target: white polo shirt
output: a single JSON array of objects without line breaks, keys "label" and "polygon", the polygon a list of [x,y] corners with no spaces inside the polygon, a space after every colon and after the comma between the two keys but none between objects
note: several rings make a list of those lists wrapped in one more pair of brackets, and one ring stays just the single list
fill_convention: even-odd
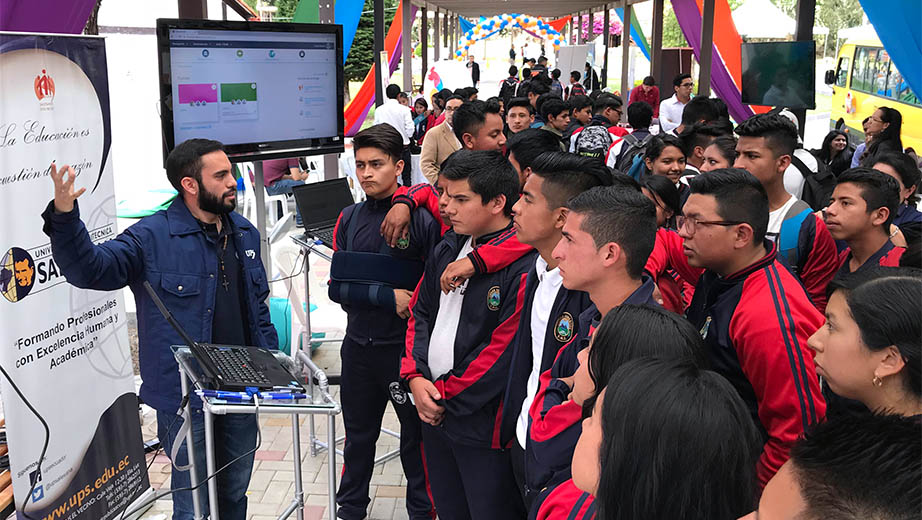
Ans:
[{"label": "white polo shirt", "polygon": [[[428,363],[433,381],[448,372],[454,367],[454,347],[457,331],[460,321],[461,310],[468,281],[467,279],[461,286],[447,294],[440,292],[439,308],[430,338],[428,353]],[[473,250],[471,238],[468,238],[458,255],[456,259],[462,259]]]},{"label": "white polo shirt", "polygon": [[671,97],[661,101],[659,111],[659,121],[663,131],[668,133],[676,129],[681,123],[682,115],[686,103],[679,101],[676,94]]},{"label": "white polo shirt", "polygon": [[410,139],[414,133],[415,128],[410,108],[401,104],[395,99],[389,99],[380,106],[376,108],[375,113],[374,124],[386,123],[392,126],[401,134],[404,146],[408,145]]},{"label": "white polo shirt", "polygon": [[528,433],[529,410],[538,390],[540,371],[548,322],[552,308],[562,284],[562,277],[558,268],[547,270],[548,265],[540,255],[536,258],[536,269],[538,282],[531,310],[530,323],[532,342],[532,369],[527,380],[526,393],[516,426],[516,436],[520,446],[524,449]]}]

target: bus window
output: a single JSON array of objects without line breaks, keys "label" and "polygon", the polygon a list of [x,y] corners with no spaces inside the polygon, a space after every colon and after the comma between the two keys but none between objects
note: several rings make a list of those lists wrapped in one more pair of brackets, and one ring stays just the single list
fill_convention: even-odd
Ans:
[{"label": "bus window", "polygon": [[889,97],[887,89],[887,82],[890,63],[890,59],[888,53],[883,49],[878,49],[874,67],[871,71],[873,75],[873,82],[872,84],[873,92],[880,96]]},{"label": "bus window", "polygon": [[839,62],[836,74],[836,79],[835,86],[840,87],[845,87],[846,85],[847,78],[850,61],[849,57],[840,57]]},{"label": "bus window", "polygon": [[868,62],[868,53],[869,49],[865,47],[859,47],[856,52],[854,66],[852,72],[852,77],[851,88],[855,90],[865,91],[867,90],[865,78]]}]

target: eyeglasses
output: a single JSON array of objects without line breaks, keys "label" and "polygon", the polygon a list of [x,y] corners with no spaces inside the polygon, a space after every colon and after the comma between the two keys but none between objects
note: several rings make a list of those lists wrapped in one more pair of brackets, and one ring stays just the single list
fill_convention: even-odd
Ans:
[{"label": "eyeglasses", "polygon": [[679,86],[687,88],[692,88],[694,85],[694,83],[683,83]]},{"label": "eyeglasses", "polygon": [[676,221],[678,229],[681,230],[687,226],[687,232],[690,234],[694,234],[697,230],[697,226],[702,225],[700,226],[714,225],[727,227],[745,223],[740,221],[709,221],[699,220],[698,218],[682,216],[678,216]]}]

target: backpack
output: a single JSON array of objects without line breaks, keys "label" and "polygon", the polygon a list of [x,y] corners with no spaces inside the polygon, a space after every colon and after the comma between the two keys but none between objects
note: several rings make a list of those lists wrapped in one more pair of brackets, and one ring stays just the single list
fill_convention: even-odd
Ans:
[{"label": "backpack", "polygon": [[599,125],[585,127],[579,134],[575,142],[575,151],[577,155],[588,157],[598,158],[604,161],[607,152],[613,143],[613,137],[606,126]]},{"label": "backpack", "polygon": [[801,260],[807,260],[799,258],[799,241],[800,231],[804,220],[813,215],[813,210],[803,200],[797,200],[786,213],[783,220],[777,241],[777,246],[778,256],[784,259],[794,274],[799,275]]},{"label": "backpack", "polygon": [[642,168],[636,167],[643,164],[643,157],[645,153],[646,146],[652,139],[652,133],[640,140],[632,134],[628,134],[623,137],[624,143],[620,154],[616,162],[615,167],[618,171],[632,176],[638,181]]},{"label": "backpack", "polygon": [[510,99],[514,96],[519,81],[515,78],[510,77],[503,80],[499,93],[499,97],[504,100],[504,104],[508,104]]},{"label": "backpack", "polygon": [[827,206],[837,182],[835,176],[823,161],[817,160],[818,171],[815,173],[808,168],[803,161],[794,155],[791,155],[792,163],[804,177],[805,181],[801,198],[805,202],[815,211],[821,210]]},{"label": "backpack", "polygon": [[570,91],[569,96],[586,95],[586,91],[582,84],[578,83],[575,83],[570,86]]}]

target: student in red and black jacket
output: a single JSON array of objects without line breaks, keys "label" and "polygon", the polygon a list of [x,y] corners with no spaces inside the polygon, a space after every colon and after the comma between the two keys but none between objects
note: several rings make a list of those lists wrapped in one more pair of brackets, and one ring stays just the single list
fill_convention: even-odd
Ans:
[{"label": "student in red and black jacket", "polygon": [[793,158],[798,136],[796,126],[784,116],[777,114],[760,114],[749,118],[736,128],[736,133],[740,136],[736,149],[738,154],[733,167],[745,169],[760,181],[769,199],[769,214],[766,237],[777,245],[778,255],[801,282],[817,309],[823,313],[827,300],[826,289],[836,272],[837,264],[835,243],[822,219],[815,215],[811,207],[788,192],[784,184],[785,173]]},{"label": "student in red and black jacket", "polygon": [[513,226],[519,241],[535,247],[539,255],[526,280],[525,301],[518,331],[513,342],[514,353],[505,393],[500,443],[504,446],[511,445],[513,467],[519,489],[528,507],[531,498],[525,494],[524,464],[528,433],[530,406],[537,392],[540,374],[550,368],[559,350],[579,333],[577,317],[592,304],[587,293],[562,288],[562,278],[552,251],[562,237],[561,231],[566,220],[566,201],[584,191],[611,182],[611,174],[597,161],[561,152],[546,152],[529,162],[529,172],[522,195],[513,207]]},{"label": "student in red and black jacket", "polygon": [[502,400],[512,355],[510,344],[518,327],[524,301],[525,279],[535,260],[535,252],[525,254],[498,272],[474,276],[447,294],[442,292],[439,279],[447,264],[465,255],[476,245],[509,233],[511,208],[520,193],[514,169],[499,152],[477,152],[464,150],[453,154],[441,172],[447,213],[455,230],[446,234],[426,264],[425,273],[411,301],[405,353],[401,363],[401,375],[411,390],[416,408],[423,423],[426,467],[438,469],[429,473],[432,494],[441,519],[493,519],[522,518],[525,512],[516,489],[508,452],[500,443],[500,422],[503,404]]},{"label": "student in red and black jacket", "polygon": [[369,501],[369,486],[374,467],[375,449],[387,403],[391,401],[400,423],[400,459],[408,482],[406,501],[408,518],[416,520],[432,518],[435,514],[423,464],[420,421],[415,409],[399,386],[393,384],[399,380],[399,368],[407,329],[408,303],[421,276],[423,263],[441,240],[438,225],[424,209],[415,216],[410,234],[395,248],[388,247],[378,231],[380,224],[390,207],[403,164],[401,135],[389,124],[379,124],[359,132],[353,139],[357,175],[367,196],[367,201],[344,208],[337,221],[334,234],[332,269],[334,279],[330,286],[330,298],[340,304],[347,313],[348,322],[341,349],[342,369],[340,392],[346,438],[344,449],[344,466],[337,495],[338,517],[349,520],[365,518]]},{"label": "student in red and black jacket", "polygon": [[670,266],[696,287],[687,317],[702,335],[708,348],[711,368],[728,379],[748,406],[765,442],[757,469],[760,482],[763,486],[788,458],[789,447],[810,426],[823,418],[826,410],[807,340],[823,323],[823,317],[814,307],[801,284],[776,257],[776,247],[764,238],[768,217],[768,200],[763,187],[755,177],[742,169],[719,169],[694,178],[690,183],[691,192],[679,224],[679,234],[661,230],[646,269],[657,277]]},{"label": "student in red and black jacket", "polygon": [[824,211],[826,224],[835,240],[844,240],[848,247],[840,253],[837,277],[876,266],[897,266],[905,249],[894,245],[890,240],[889,228],[899,206],[899,184],[890,176],[873,169],[860,167],[847,170],[839,177],[829,206]]},{"label": "student in red and black jacket", "polygon": [[[642,195],[636,182],[630,179],[631,184],[594,188],[578,195],[568,202],[569,213],[562,231],[563,237],[554,250],[553,257],[558,260],[564,288],[588,292],[593,304],[579,316],[578,335],[559,351],[551,368],[541,374],[537,393],[529,411],[530,418],[529,439],[526,447],[525,468],[526,483],[530,491],[545,496],[553,486],[569,478],[570,460],[580,433],[581,406],[568,399],[572,386],[572,377],[578,368],[577,353],[588,345],[592,333],[605,313],[624,303],[657,306],[653,297],[654,285],[651,279],[643,274],[644,264],[653,247],[656,228],[656,214],[653,204]],[[541,505],[535,502],[532,511]]]}]

